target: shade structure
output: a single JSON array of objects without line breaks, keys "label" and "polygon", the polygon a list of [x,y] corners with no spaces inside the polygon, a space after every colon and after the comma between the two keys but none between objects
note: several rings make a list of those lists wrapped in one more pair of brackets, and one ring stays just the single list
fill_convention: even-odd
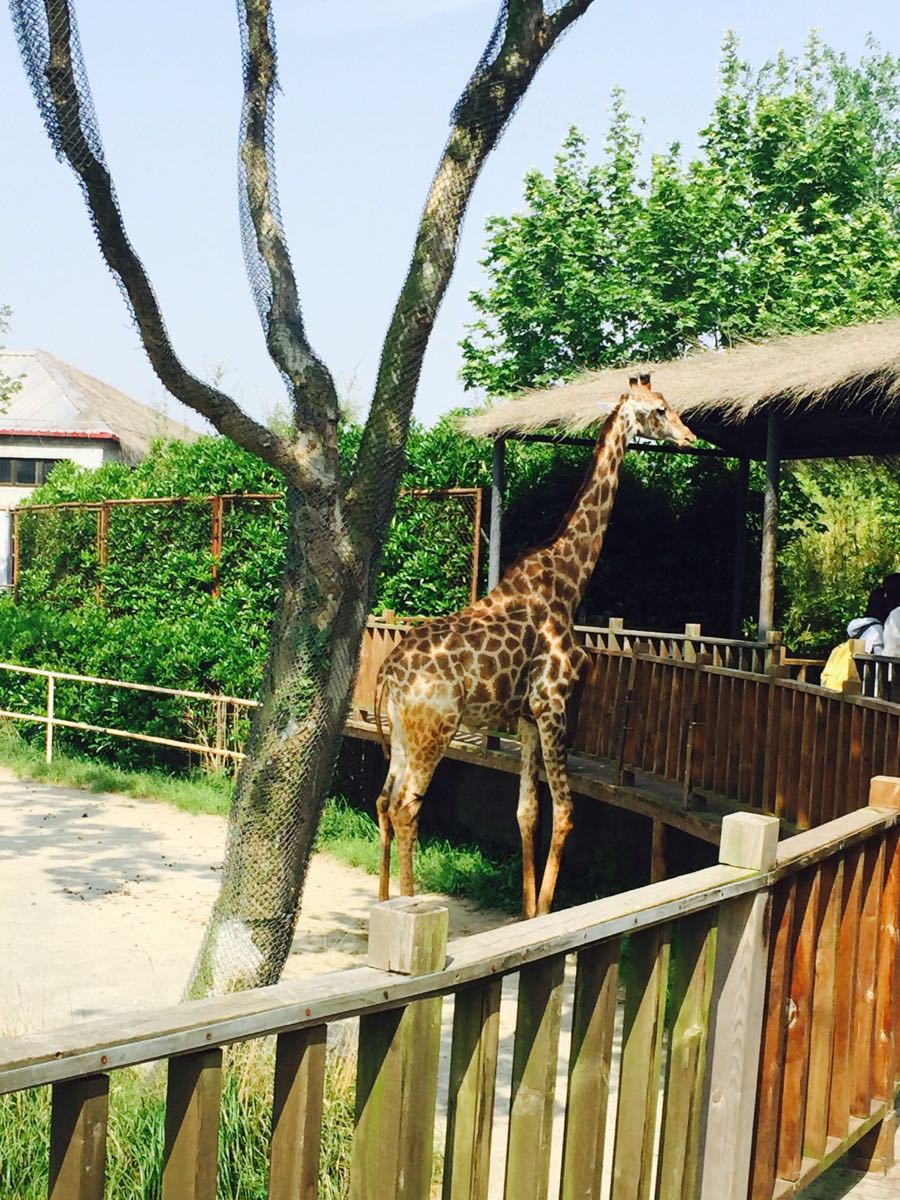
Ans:
[{"label": "shade structure", "polygon": [[769,416],[777,416],[781,433],[781,458],[790,459],[900,453],[900,318],[810,334],[798,334],[721,350],[703,350],[669,362],[632,363],[622,367],[587,373],[567,383],[499,402],[460,423],[469,434],[487,436],[542,431],[566,434],[584,432],[598,425],[627,387],[629,375],[650,372],[654,384],[699,436],[734,456],[766,459]]},{"label": "shade structure", "polygon": [[[779,467],[783,460],[900,454],[900,317],[808,334],[795,334],[721,350],[706,349],[669,362],[635,362],[619,368],[586,373],[569,382],[496,403],[460,422],[463,430],[474,436],[492,436],[501,448],[504,437],[545,436],[548,440],[596,430],[627,388],[630,375],[651,374],[653,389],[661,392],[697,435],[738,460],[738,492],[746,494],[746,470],[749,459],[765,460],[767,479],[763,519],[763,545],[758,627],[760,638],[771,629],[774,616],[776,542]],[[740,614],[737,605],[743,570],[743,535],[736,536],[733,634],[738,632]],[[499,498],[494,494],[492,508],[498,515],[492,560],[499,564]],[[495,447],[495,478],[499,475]]]}]

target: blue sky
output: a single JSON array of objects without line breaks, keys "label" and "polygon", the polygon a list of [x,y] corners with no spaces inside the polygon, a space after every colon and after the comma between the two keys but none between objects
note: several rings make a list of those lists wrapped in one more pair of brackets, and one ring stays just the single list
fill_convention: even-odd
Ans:
[{"label": "blue sky", "polygon": [[[497,9],[494,0],[280,0],[275,6],[283,93],[276,113],[280,195],[310,337],[358,412],[365,411],[387,319],[405,270],[418,213],[445,136],[449,111],[487,38]],[[281,381],[268,360],[244,273],[238,229],[235,157],[240,100],[240,59],[236,16],[229,0],[76,1],[82,43],[100,124],[129,232],[154,281],[177,350],[191,369],[206,377],[221,370],[223,386],[258,416],[285,400]],[[519,207],[522,175],[531,166],[548,167],[569,124],[579,124],[600,151],[611,87],[623,85],[631,111],[644,118],[648,153],[679,139],[689,151],[715,96],[718,49],[726,27],[738,29],[746,56],[758,64],[781,47],[795,54],[812,25],[835,47],[858,56],[869,31],[896,53],[900,36],[896,0],[685,0],[681,3],[596,1],[547,62],[483,174],[469,212],[456,271],[426,359],[415,412],[426,421],[463,402],[457,343],[471,312],[466,296],[478,282],[485,216]],[[149,368],[116,287],[101,262],[74,179],[52,156],[21,68],[6,13],[0,26],[4,164],[0,203],[0,302],[13,306],[9,348],[42,347],[177,417],[186,414],[165,392]]]}]

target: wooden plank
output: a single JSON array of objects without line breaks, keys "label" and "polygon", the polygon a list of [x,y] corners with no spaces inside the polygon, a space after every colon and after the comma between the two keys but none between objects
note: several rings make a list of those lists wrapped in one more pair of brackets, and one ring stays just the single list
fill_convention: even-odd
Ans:
[{"label": "wooden plank", "polygon": [[219,1113],[222,1083],[222,1050],[216,1048],[169,1059],[166,1104],[164,1152],[162,1175],[162,1200],[216,1200]]},{"label": "wooden plank", "polygon": [[776,768],[775,814],[793,820],[793,815],[789,796],[791,764],[790,760],[792,736],[793,706],[796,699],[796,693],[784,687],[783,680],[772,684],[778,689],[780,696]]},{"label": "wooden plank", "polygon": [[766,699],[765,743],[763,765],[762,789],[760,799],[760,808],[773,813],[777,812],[776,802],[778,771],[778,743],[780,727],[782,694],[776,685],[774,677],[770,677],[764,688]]},{"label": "wooden plank", "polygon": [[771,935],[756,1115],[750,1200],[771,1200],[776,1178],[776,1162],[780,1132],[782,1095],[792,959],[792,938],[796,885],[796,878],[790,875],[775,886],[772,895]]},{"label": "wooden plank", "polygon": [[796,872],[862,841],[866,841],[890,828],[897,827],[899,815],[867,807],[860,810],[852,811],[820,827],[791,836],[777,845],[775,875],[778,879],[786,872]]},{"label": "wooden plank", "polygon": [[757,746],[756,707],[757,684],[749,680],[743,687],[743,703],[740,736],[740,750],[738,763],[736,796],[740,802],[748,804],[752,802],[752,784],[754,757]]},{"label": "wooden plank", "polygon": [[[700,1200],[745,1200],[749,1191],[768,957],[770,895],[765,893],[720,905],[711,1009],[709,1064],[704,1092],[703,1141],[701,1151]],[[730,814],[724,821],[720,856],[766,872],[774,865],[778,830],[778,819],[754,814]],[[734,847],[740,854],[727,853]]]},{"label": "wooden plank", "polygon": [[[399,1009],[361,1016],[359,1030],[355,1125],[350,1168],[349,1200],[429,1200],[434,1158],[434,1126],[440,1046],[442,999],[438,997],[418,1000]],[[406,971],[409,977],[432,974],[446,966],[447,909],[434,903],[405,897],[374,906],[370,918],[369,959]]]},{"label": "wooden plank", "polygon": [[799,829],[809,828],[811,824],[811,787],[815,746],[816,706],[819,697],[803,697],[801,724],[801,741],[799,753],[800,768],[797,783],[797,814],[796,823]]},{"label": "wooden plank", "polygon": [[578,957],[575,988],[560,1192],[561,1200],[600,1200],[614,1028],[619,974],[619,943],[617,939],[580,952]]},{"label": "wooden plank", "polygon": [[487,1200],[498,1050],[501,979],[491,978],[461,989],[455,994],[442,1196],[442,1200]]},{"label": "wooden plank", "polygon": [[665,747],[662,759],[662,772],[666,778],[678,779],[677,767],[679,746],[683,722],[682,701],[684,667],[671,667],[670,671],[671,675],[671,683],[665,735]]},{"label": "wooden plank", "polygon": [[853,1045],[854,1068],[852,1077],[851,1114],[862,1118],[869,1115],[873,1090],[873,1045],[881,896],[883,889],[885,858],[884,840],[869,842],[865,849],[862,882],[862,894],[856,974],[856,994],[854,1000]]},{"label": "wooden plank", "polygon": [[835,792],[835,776],[839,729],[840,706],[829,699],[822,698],[825,726],[823,752],[818,755],[818,785],[821,795],[821,802],[819,810],[819,821],[823,824],[831,820],[834,814]]},{"label": "wooden plank", "polygon": [[755,711],[754,722],[756,733],[756,741],[751,750],[753,764],[750,801],[756,808],[765,808],[767,799],[765,791],[766,742],[768,726],[768,712],[770,688],[767,684],[757,683],[755,689]]},{"label": "wooden plank", "polygon": [[653,1166],[653,1151],[655,1143],[669,953],[669,930],[654,929],[631,937],[629,947],[622,1050],[612,1171],[611,1200],[649,1200]]},{"label": "wooden plank", "polygon": [[562,955],[522,968],[519,979],[517,1018],[514,1044],[509,1125],[504,1191],[504,1200],[546,1200],[549,1187],[549,1173],[562,993],[565,963]]},{"label": "wooden plank", "polygon": [[845,859],[838,941],[838,960],[835,996],[834,1033],[832,1057],[832,1074],[829,1101],[828,1134],[842,1141],[848,1134],[850,1118],[852,1086],[851,1079],[854,998],[862,884],[863,851],[859,848],[852,848]]},{"label": "wooden plank", "polygon": [[819,911],[819,871],[815,866],[800,874],[797,880],[790,994],[790,1015],[787,1030],[777,1173],[782,1178],[796,1182],[801,1172],[806,1109],[812,1005],[815,976],[815,949]]},{"label": "wooden plank", "polygon": [[830,1093],[836,996],[838,939],[843,880],[843,862],[833,857],[819,865],[819,897],[818,932],[815,951],[815,979],[811,1017],[809,1067],[807,1079],[805,1124],[803,1140],[803,1157],[822,1158],[827,1148],[829,1097]]},{"label": "wooden plank", "polygon": [[102,1074],[55,1084],[52,1093],[49,1163],[49,1200],[103,1200],[106,1150],[109,1078]]},{"label": "wooden plank", "polygon": [[269,1159],[269,1200],[317,1200],[319,1160],[324,1096],[327,1027],[320,1024],[309,1029],[279,1034],[276,1045],[272,1130]]},{"label": "wooden plank", "polygon": [[711,921],[712,914],[705,912],[678,922],[674,927],[672,945],[674,968],[672,977],[668,1049],[656,1195],[656,1200],[693,1200],[696,1190],[704,1077],[705,1073],[709,1015],[715,958],[715,930]]},{"label": "wooden plank", "polygon": [[850,728],[848,748],[848,770],[845,796],[842,799],[842,812],[863,807],[868,791],[868,780],[863,781],[861,773],[862,753],[862,727],[863,711],[858,705],[852,705],[850,715]]},{"label": "wooden plank", "polygon": [[834,766],[834,785],[832,818],[838,817],[846,811],[845,800],[850,757],[849,741],[852,712],[850,705],[838,701],[838,736]]},{"label": "wooden plank", "polygon": [[897,1029],[898,1011],[900,1004],[900,907],[900,834],[895,830],[888,833],[886,843],[886,873],[879,926],[879,938],[875,1025],[875,1039],[873,1069],[873,1091],[877,1099],[892,1100],[900,1079],[900,1036]]}]

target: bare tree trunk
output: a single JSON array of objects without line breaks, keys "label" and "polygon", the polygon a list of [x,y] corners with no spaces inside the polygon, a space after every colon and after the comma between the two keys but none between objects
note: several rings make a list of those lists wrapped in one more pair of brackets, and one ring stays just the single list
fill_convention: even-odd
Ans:
[{"label": "bare tree trunk", "polygon": [[288,955],[318,822],[343,733],[363,630],[403,469],[405,446],[422,360],[455,260],[462,219],[482,165],[556,39],[590,6],[591,0],[505,0],[486,48],[454,110],[451,131],[421,216],[410,266],[386,336],[373,401],[350,486],[341,481],[337,449],[338,406],[332,376],[308,345],[275,190],[272,127],[277,80],[271,0],[238,0],[244,61],[244,104],[241,123],[241,216],[248,270],[270,353],[290,390],[296,431],[290,439],[256,423],[228,396],[199,380],[184,367],[171,345],[148,277],[126,234],[102,148],[69,0],[10,0],[14,25],[29,78],[56,153],[70,163],[81,186],[102,254],[127,298],[153,368],[170,392],[210,420],[217,429],[276,468],[285,479],[288,515],[286,565],[261,694],[230,819],[222,884],[188,988],[191,996],[275,982]]},{"label": "bare tree trunk", "polygon": [[[248,756],[238,775],[228,834],[222,884],[187,991],[193,996],[273,983],[279,978],[291,944],[309,859],[343,732],[368,605],[356,562],[345,563],[333,552],[334,532],[299,496],[288,493],[288,561],[257,714],[247,749]],[[321,536],[310,539],[310,522],[318,517]],[[320,552],[315,563],[310,562],[310,541]]]}]

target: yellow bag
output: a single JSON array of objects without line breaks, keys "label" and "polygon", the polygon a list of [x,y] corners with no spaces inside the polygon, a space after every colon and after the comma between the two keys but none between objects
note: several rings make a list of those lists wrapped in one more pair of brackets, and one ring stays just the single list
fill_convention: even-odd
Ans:
[{"label": "yellow bag", "polygon": [[860,677],[853,657],[860,649],[857,639],[849,639],[832,650],[823,668],[820,682],[822,687],[837,692],[859,692],[861,685]]}]

